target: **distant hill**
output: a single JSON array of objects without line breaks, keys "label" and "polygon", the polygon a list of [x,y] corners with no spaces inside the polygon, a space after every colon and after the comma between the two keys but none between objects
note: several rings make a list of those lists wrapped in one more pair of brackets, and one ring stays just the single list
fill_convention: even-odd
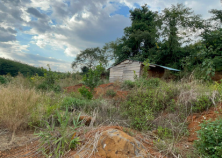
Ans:
[{"label": "distant hill", "polygon": [[19,72],[25,76],[30,75],[35,75],[36,73],[40,76],[43,76],[44,74],[44,73],[41,68],[36,68],[38,67],[31,66],[27,64],[22,63],[17,61],[10,60],[8,59],[0,58],[0,75],[5,75],[9,73],[10,73],[11,76],[15,76],[18,75]]}]

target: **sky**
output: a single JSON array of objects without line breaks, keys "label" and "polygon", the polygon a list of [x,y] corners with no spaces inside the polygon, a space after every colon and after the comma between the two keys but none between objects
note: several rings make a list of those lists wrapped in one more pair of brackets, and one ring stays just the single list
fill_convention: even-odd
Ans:
[{"label": "sky", "polygon": [[194,13],[201,14],[204,19],[209,18],[211,15],[207,12],[212,9],[221,9],[222,5],[221,0],[0,0],[0,57],[14,60],[34,66],[39,67],[46,67],[48,63],[52,70],[61,72],[74,71],[71,68],[71,64],[79,52],[87,48],[101,47],[106,43],[115,40],[123,36],[123,29],[131,24],[129,17],[129,10],[140,7],[142,5],[147,4],[151,10],[161,12],[164,8],[169,7],[173,4],[182,3],[187,7],[193,8]]}]

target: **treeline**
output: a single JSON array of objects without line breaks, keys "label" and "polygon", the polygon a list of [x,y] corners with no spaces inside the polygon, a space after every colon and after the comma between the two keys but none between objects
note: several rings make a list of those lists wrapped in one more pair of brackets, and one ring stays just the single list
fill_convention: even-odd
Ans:
[{"label": "treeline", "polygon": [[44,76],[44,72],[42,68],[39,68],[22,63],[15,61],[7,59],[1,58],[0,59],[0,75],[5,75],[9,74],[14,77],[15,76],[17,76],[19,72],[24,76],[32,76],[38,74],[40,76]]},{"label": "treeline", "polygon": [[176,4],[178,5],[173,5],[169,8],[165,8],[161,13],[157,12],[151,11],[147,5],[145,5],[130,11],[131,26],[124,28],[124,35],[116,40],[105,44],[104,47],[88,48],[82,51],[77,56],[72,65],[73,68],[77,66],[92,68],[100,62],[105,66],[109,66],[110,61],[114,61],[114,64],[122,61],[126,59],[138,60],[139,61],[144,61],[148,59],[152,63],[184,70],[183,72],[187,72],[190,73],[195,71],[200,76],[207,76],[212,75],[217,71],[222,71],[222,30],[221,26],[222,22],[222,11],[214,9],[209,11],[212,15],[212,17],[208,19],[203,19],[201,15],[196,15],[191,8],[187,8],[182,4]]}]

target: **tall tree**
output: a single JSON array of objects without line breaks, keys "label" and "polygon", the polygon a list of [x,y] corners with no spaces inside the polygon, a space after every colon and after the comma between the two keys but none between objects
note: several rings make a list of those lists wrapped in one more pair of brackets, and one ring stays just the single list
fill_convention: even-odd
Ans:
[{"label": "tall tree", "polygon": [[82,67],[85,66],[89,68],[93,68],[100,63],[104,65],[107,65],[108,62],[104,54],[104,51],[98,47],[94,48],[88,48],[83,51],[81,51],[81,53],[77,55],[77,56],[73,62],[72,63],[72,68],[76,68],[78,66]]},{"label": "tall tree", "polygon": [[112,45],[114,49],[114,53],[116,58],[116,62],[118,62],[127,58],[131,58],[140,60],[144,60],[149,57],[152,56],[155,51],[156,47],[156,43],[158,39],[158,32],[157,28],[158,24],[158,16],[157,12],[150,11],[146,4],[140,8],[137,8],[133,10],[130,10],[130,18],[132,22],[132,25],[124,29],[124,35],[121,39],[117,39],[117,41]]},{"label": "tall tree", "polygon": [[[167,8],[163,10],[163,14],[160,15],[163,23],[161,29],[161,33],[163,40],[163,42],[161,46],[161,50],[157,59],[156,60],[159,64],[170,65],[174,65],[174,67],[179,67],[178,62],[181,58],[189,54],[181,48],[181,47],[187,43],[191,42],[191,38],[189,38],[190,35],[198,30],[203,28],[203,21],[200,16],[201,15],[195,15],[191,9],[186,7],[182,4],[176,4],[178,5],[173,5],[169,8]],[[191,34],[186,34],[189,33]]]}]

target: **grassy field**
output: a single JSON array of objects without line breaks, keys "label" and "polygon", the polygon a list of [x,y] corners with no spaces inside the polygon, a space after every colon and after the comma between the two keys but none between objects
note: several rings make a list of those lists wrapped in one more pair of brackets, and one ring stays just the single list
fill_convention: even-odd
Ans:
[{"label": "grassy field", "polygon": [[[198,143],[189,143],[190,147],[186,148],[181,147],[177,144],[186,143],[189,136],[188,117],[201,113],[219,105],[221,101],[222,89],[222,84],[211,82],[203,82],[195,80],[166,81],[159,79],[153,78],[146,80],[141,78],[134,82],[130,81],[118,82],[113,84],[121,91],[127,91],[128,95],[124,99],[115,97],[117,95],[117,91],[108,89],[104,95],[96,98],[88,99],[78,92],[66,93],[62,88],[72,86],[82,82],[80,76],[57,79],[52,83],[48,82],[48,78],[35,76],[28,79],[20,75],[16,77],[1,76],[5,78],[4,83],[0,84],[0,128],[6,129],[12,133],[9,143],[14,143],[16,134],[24,132],[28,130],[35,130],[35,135],[40,139],[41,145],[38,147],[43,155],[60,157],[65,154],[70,150],[79,150],[81,146],[81,142],[80,138],[75,136],[80,129],[86,132],[102,126],[117,125],[130,130],[126,130],[128,134],[134,136],[131,131],[136,131],[148,136],[152,133],[153,148],[163,155],[170,157],[198,157],[209,154],[205,149],[211,146],[205,142],[205,146],[194,145]],[[81,121],[80,116],[86,116],[91,118],[91,123],[86,126]],[[217,144],[213,146],[219,148],[213,152],[217,156],[221,151],[221,145]],[[202,130],[199,135],[201,138],[201,133],[206,132]],[[107,81],[102,82],[107,84]]]}]

